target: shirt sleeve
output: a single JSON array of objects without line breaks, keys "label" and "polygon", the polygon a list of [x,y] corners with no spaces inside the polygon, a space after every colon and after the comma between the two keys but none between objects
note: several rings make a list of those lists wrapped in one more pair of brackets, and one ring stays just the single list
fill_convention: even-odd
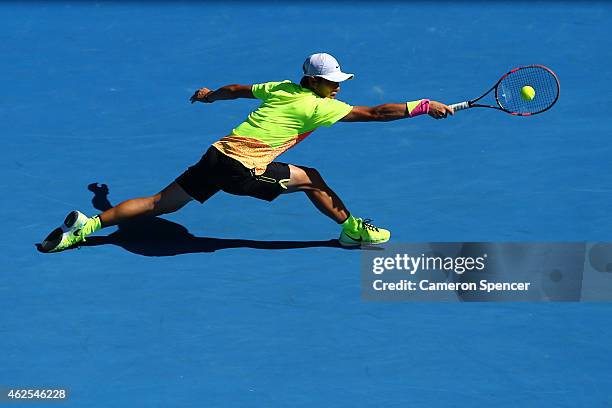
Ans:
[{"label": "shirt sleeve", "polygon": [[279,84],[285,83],[291,81],[284,80],[286,81],[274,82],[270,82],[255,84],[252,85],[252,90],[253,94],[257,99],[264,100],[268,99]]},{"label": "shirt sleeve", "polygon": [[350,105],[338,100],[329,98],[320,98],[314,113],[314,124],[317,126],[324,126],[329,127],[350,113],[353,107]]}]

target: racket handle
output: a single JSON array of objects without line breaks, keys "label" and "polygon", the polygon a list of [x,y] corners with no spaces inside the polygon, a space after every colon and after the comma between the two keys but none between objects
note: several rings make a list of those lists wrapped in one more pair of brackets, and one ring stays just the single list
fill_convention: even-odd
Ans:
[{"label": "racket handle", "polygon": [[453,109],[454,112],[461,110],[470,108],[470,106],[469,102],[465,101],[466,102],[456,103],[448,106]]}]

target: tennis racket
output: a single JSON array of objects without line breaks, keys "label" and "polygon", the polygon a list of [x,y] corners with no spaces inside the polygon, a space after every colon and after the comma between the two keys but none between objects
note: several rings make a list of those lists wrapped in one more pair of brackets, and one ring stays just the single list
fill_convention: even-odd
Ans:
[{"label": "tennis racket", "polygon": [[[552,107],[559,98],[560,88],[559,80],[553,71],[543,65],[531,65],[513,69],[501,77],[496,84],[481,96],[475,99],[449,105],[454,111],[477,107],[497,109],[516,116],[530,116],[544,112]],[[524,99],[520,92],[524,86],[532,87],[536,95],[530,100]],[[476,103],[494,90],[495,105],[491,104]]]}]

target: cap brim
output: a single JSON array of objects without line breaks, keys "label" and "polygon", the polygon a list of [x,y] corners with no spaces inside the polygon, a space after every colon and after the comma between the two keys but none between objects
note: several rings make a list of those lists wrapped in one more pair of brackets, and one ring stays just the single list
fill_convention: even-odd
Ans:
[{"label": "cap brim", "polygon": [[352,79],[354,76],[354,74],[350,74],[341,72],[335,72],[330,74],[324,75],[317,75],[317,76],[333,82],[341,82]]}]

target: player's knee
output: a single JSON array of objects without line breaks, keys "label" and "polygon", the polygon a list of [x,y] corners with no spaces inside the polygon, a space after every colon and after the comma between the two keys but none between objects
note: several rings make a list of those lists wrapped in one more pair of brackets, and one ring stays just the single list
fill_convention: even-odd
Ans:
[{"label": "player's knee", "polygon": [[157,212],[162,211],[162,197],[161,193],[157,193],[159,194],[156,194],[146,198],[147,206],[149,211],[153,212]]},{"label": "player's knee", "polygon": [[323,181],[322,177],[318,170],[314,168],[304,167],[304,171],[308,177],[312,184],[318,185],[319,184]]},{"label": "player's knee", "polygon": [[292,169],[291,178],[294,190],[301,190],[306,191],[315,189],[319,189],[326,185],[323,181],[322,177],[318,171],[314,168],[307,167],[303,166],[293,166]]}]

